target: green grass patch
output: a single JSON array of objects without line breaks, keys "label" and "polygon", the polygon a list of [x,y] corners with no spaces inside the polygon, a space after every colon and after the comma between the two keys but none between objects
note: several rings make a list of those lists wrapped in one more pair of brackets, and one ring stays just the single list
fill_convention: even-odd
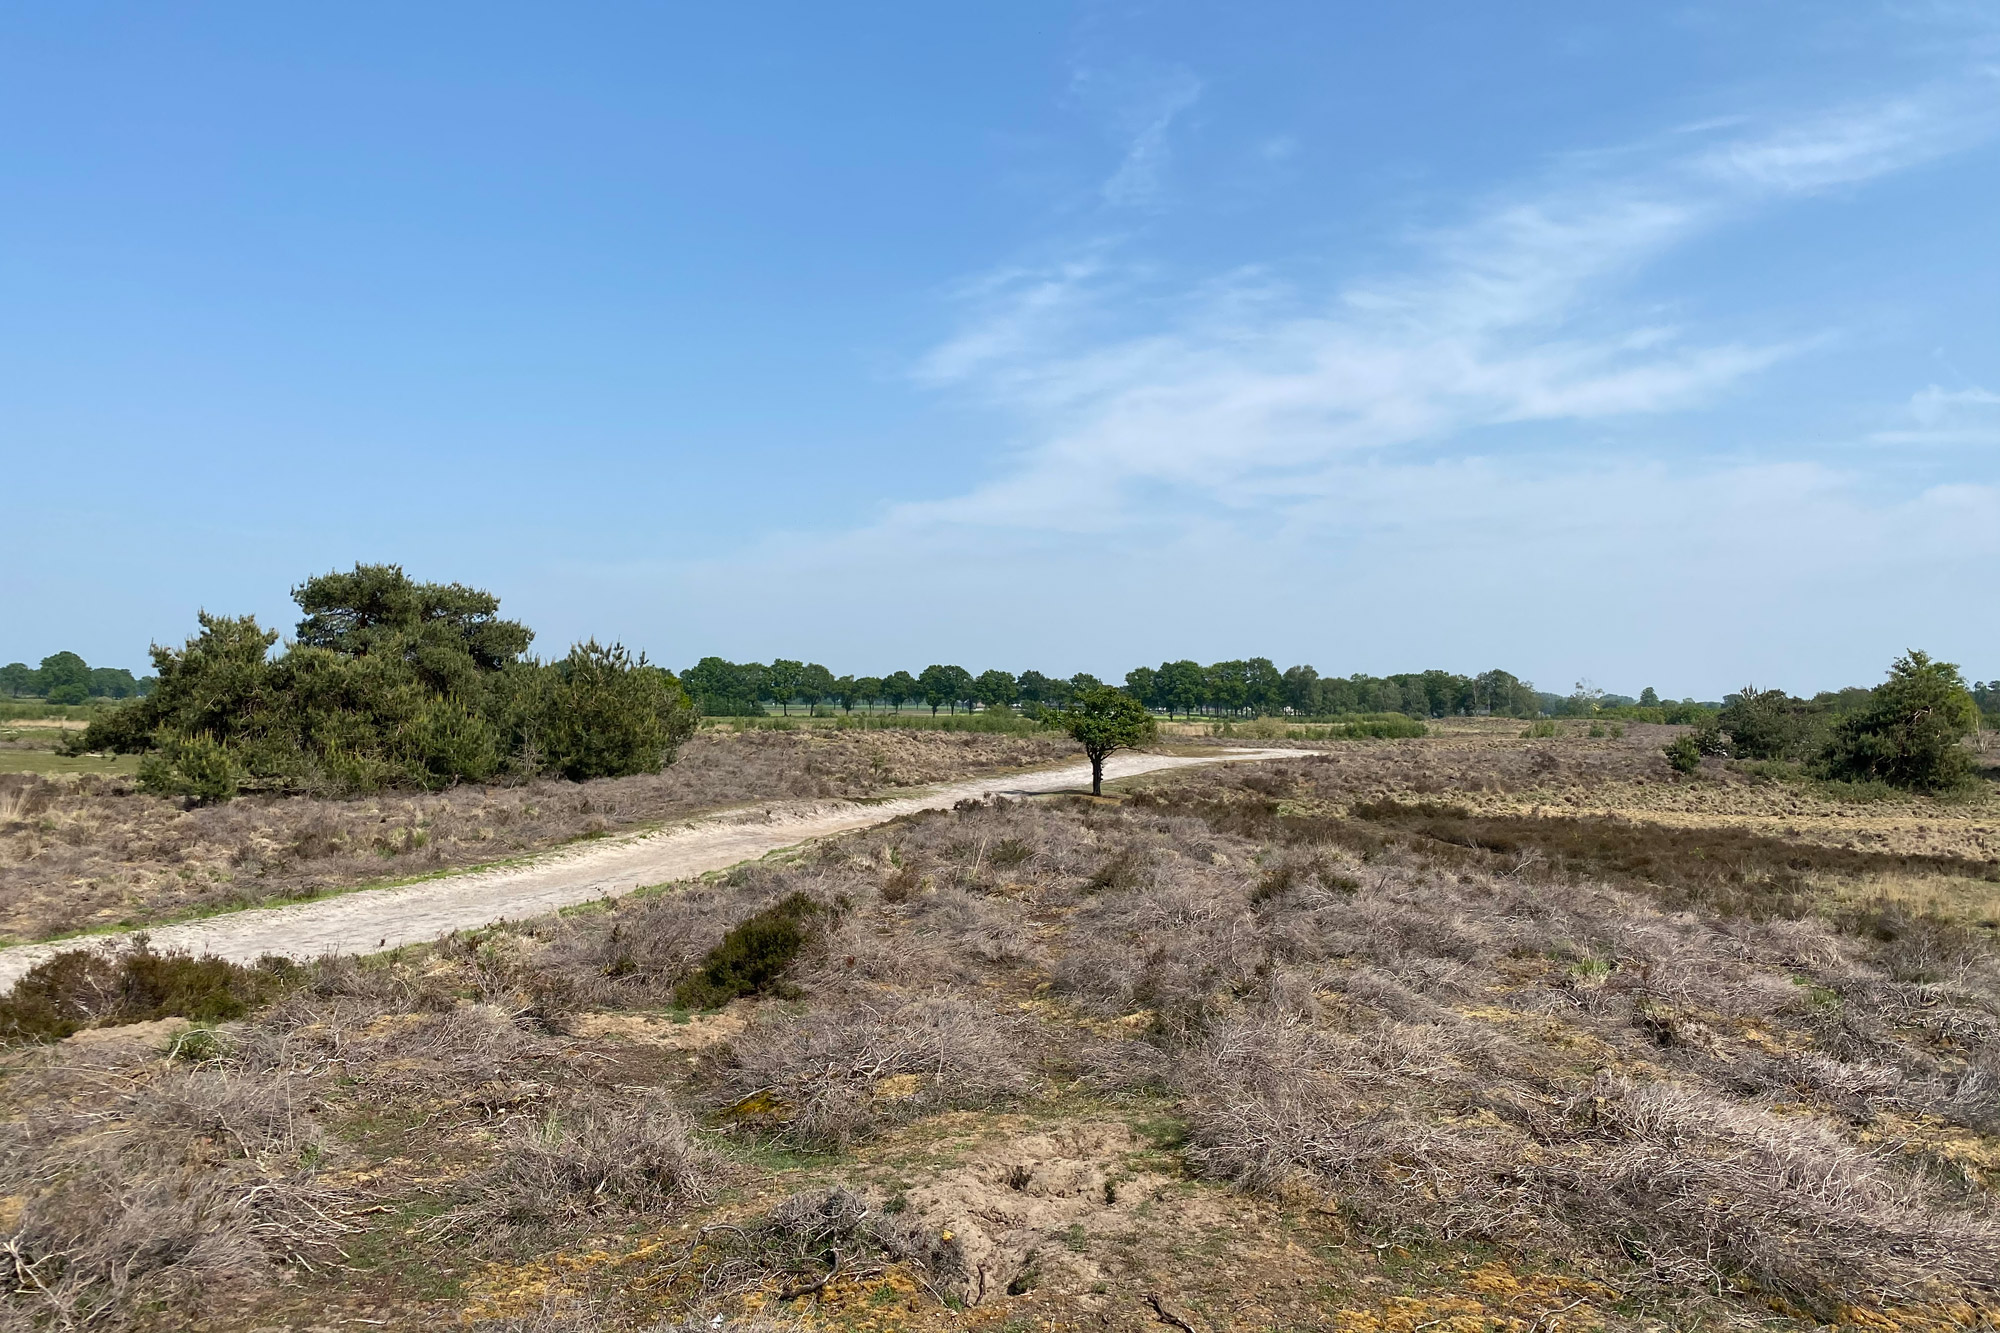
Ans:
[{"label": "green grass patch", "polygon": [[27,773],[45,776],[95,774],[101,775],[136,776],[141,757],[136,755],[95,755],[67,756],[50,749],[0,748],[0,773]]}]

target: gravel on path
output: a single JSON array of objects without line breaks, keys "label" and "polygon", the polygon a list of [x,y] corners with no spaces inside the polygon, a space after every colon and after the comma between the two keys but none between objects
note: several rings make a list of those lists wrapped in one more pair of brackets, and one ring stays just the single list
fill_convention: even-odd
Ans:
[{"label": "gravel on path", "polygon": [[[566,906],[706,874],[820,837],[855,831],[920,811],[952,808],[959,801],[1046,793],[1088,786],[1090,766],[1082,765],[950,784],[905,797],[873,802],[774,803],[759,809],[712,816],[655,831],[592,842],[536,857],[527,863],[441,876],[406,885],[354,891],[283,906],[247,909],[150,929],[0,948],[0,989],[60,951],[81,948],[113,949],[144,932],[155,949],[211,954],[244,964],[272,954],[303,960],[329,954],[364,954],[431,940],[451,932],[544,915]],[[1110,779],[1209,763],[1298,757],[1298,750],[1242,750],[1204,757],[1122,752],[1106,761],[1105,778]]]}]

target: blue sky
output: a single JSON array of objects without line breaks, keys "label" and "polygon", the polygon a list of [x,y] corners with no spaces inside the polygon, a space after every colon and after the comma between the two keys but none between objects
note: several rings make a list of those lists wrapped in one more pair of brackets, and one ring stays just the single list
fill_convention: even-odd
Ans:
[{"label": "blue sky", "polygon": [[94,663],[142,665],[146,643],[184,638],[199,606],[290,624],[289,585],[361,558],[489,587],[555,651],[584,634],[621,639],[668,663],[797,654],[857,672],[948,662],[1108,674],[1164,658],[1263,655],[1337,672],[1505,666],[1543,685],[1714,696],[1747,681],[1807,690],[1869,680],[1909,645],[2000,676],[2000,13],[1982,4],[661,6],[152,6],[80,3],[0,10],[0,661],[74,648]]}]

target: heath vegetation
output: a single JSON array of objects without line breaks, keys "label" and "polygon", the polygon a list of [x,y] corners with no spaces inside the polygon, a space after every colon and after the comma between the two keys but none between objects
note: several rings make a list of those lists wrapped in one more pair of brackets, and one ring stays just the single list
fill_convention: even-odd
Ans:
[{"label": "heath vegetation", "polygon": [[[993,1327],[1447,1329],[2000,1329],[2000,833],[1985,684],[1912,651],[1876,686],[1802,698],[1750,688],[1716,703],[1542,692],[1505,672],[1333,678],[1259,659],[1135,669],[1123,684],[943,666],[856,680],[809,663],[706,660],[678,675],[594,642],[545,663],[489,594],[362,565],[301,584],[295,638],[218,616],[112,703],[82,661],[47,660],[18,709],[64,710],[70,750],[134,756],[134,776],[0,776],[0,928],[21,939],[228,909],[484,863],[728,806],[847,798],[1086,756],[1094,793],[960,803],[696,879],[375,957],[240,964],[150,947],[58,952],[0,996],[0,1323],[28,1328],[476,1327],[523,1330]],[[1102,782],[1108,754],[1161,741],[1280,746],[1296,757]]]},{"label": "heath vegetation", "polygon": [[[0,1157],[15,1318],[32,1325],[259,1327],[340,1319],[521,1329],[996,1326],[1611,1329],[1710,1327],[1966,1329],[2000,1324],[2000,860],[1989,793],[1854,800],[1709,759],[1689,778],[1661,754],[1663,727],[1522,738],[1515,723],[1132,780],[1108,796],[982,803],[896,822],[720,876],[373,960],[226,970],[162,1003],[141,976],[196,974],[203,961],[132,953],[95,971],[51,964],[10,1001],[62,1016],[6,1060],[9,1147]],[[835,744],[843,733],[749,732],[714,743]],[[1879,840],[1825,833],[1862,820]]]}]

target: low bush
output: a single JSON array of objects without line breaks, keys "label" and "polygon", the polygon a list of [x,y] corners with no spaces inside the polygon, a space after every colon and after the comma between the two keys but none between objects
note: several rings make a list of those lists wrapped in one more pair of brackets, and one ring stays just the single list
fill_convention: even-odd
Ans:
[{"label": "low bush", "polygon": [[617,1109],[581,1107],[534,1122],[516,1122],[504,1140],[502,1161],[460,1186],[468,1201],[451,1215],[454,1230],[489,1221],[515,1226],[544,1226],[609,1212],[665,1213],[706,1199],[713,1175],[711,1159],[695,1145],[687,1116],[664,1106],[642,1103]]},{"label": "low bush", "polygon": [[1025,1092],[1032,1082],[1016,1029],[985,1009],[953,995],[912,998],[886,994],[851,996],[818,1004],[803,1013],[761,1017],[732,1046],[715,1071],[729,1119],[803,1149],[831,1151],[890,1124],[906,1122],[944,1110],[984,1106]]},{"label": "low bush", "polygon": [[[1280,1189],[1302,1176],[1338,1195],[1345,1209],[1393,1236],[1427,1234],[1639,1262],[1656,1279],[1695,1289],[1738,1280],[1831,1310],[1860,1286],[1917,1293],[1927,1284],[1990,1286],[2000,1267],[2000,1228],[1820,1124],[1741,1105],[1709,1091],[1607,1077],[1565,1106],[1497,1085],[1480,1073],[1478,1055],[1452,1030],[1390,1021],[1360,1034],[1319,1033],[1276,1015],[1225,1026],[1183,1070],[1191,1101],[1191,1161],[1199,1170],[1261,1189]],[[1442,1119],[1436,1108],[1456,1102],[1507,1109],[1509,1117]]]},{"label": "low bush", "polygon": [[62,951],[21,977],[0,1003],[0,1042],[30,1043],[60,1040],[87,1026],[113,1026],[176,1016],[209,1023],[239,1017],[268,999],[295,977],[296,967],[277,958],[252,969],[209,955],[195,956],[182,952],[154,952],[143,936],[117,955],[84,949]]},{"label": "low bush", "polygon": [[1329,734],[1344,739],[1402,739],[1423,737],[1429,733],[1426,724],[1413,718],[1398,715],[1389,717],[1345,723],[1334,727]]},{"label": "low bush", "polygon": [[[871,1203],[844,1185],[791,1195],[752,1224],[707,1228],[676,1265],[705,1298],[740,1296],[760,1289],[772,1290],[781,1303],[821,1293],[838,1276],[865,1273],[885,1260],[907,1262],[923,1275],[933,1292],[962,1305],[979,1298],[980,1286],[966,1270],[961,1249],[945,1234]],[[706,1323],[691,1322],[682,1328],[742,1333],[775,1333],[778,1324],[727,1321],[719,1313]]]},{"label": "low bush", "polygon": [[803,893],[796,892],[755,913],[728,931],[703,959],[699,969],[676,985],[673,1001],[683,1008],[712,1010],[740,997],[772,992],[831,909]]},{"label": "low bush", "polygon": [[[284,1261],[308,1266],[337,1251],[337,1237],[352,1230],[312,1166],[326,1147],[287,1083],[208,1067],[178,1067],[150,1078],[108,1077],[96,1069],[66,1098],[39,1098],[32,1113],[0,1126],[0,1193],[11,1205],[0,1255],[0,1325],[10,1328],[131,1328],[171,1301],[198,1309],[206,1292],[241,1287]],[[10,1094],[47,1092],[55,1072],[9,1085]]]}]

